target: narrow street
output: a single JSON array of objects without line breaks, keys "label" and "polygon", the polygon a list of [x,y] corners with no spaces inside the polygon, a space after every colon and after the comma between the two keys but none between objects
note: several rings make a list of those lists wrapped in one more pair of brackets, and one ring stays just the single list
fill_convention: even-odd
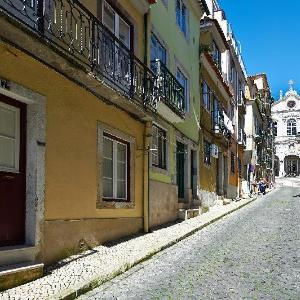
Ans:
[{"label": "narrow street", "polygon": [[79,298],[80,299],[300,299],[300,188],[284,187],[276,190],[270,194],[231,214],[172,247],[156,255],[151,259],[135,267],[122,275]]}]

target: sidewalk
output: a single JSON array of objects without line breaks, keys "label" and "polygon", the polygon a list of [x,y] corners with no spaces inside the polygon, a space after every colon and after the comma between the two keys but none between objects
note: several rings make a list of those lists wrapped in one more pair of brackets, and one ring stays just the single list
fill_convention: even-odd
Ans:
[{"label": "sidewalk", "polygon": [[238,202],[233,202],[225,206],[214,206],[206,213],[192,219],[163,228],[158,229],[151,233],[138,236],[119,243],[103,246],[99,246],[93,249],[71,257],[62,261],[53,267],[49,274],[39,279],[24,285],[9,290],[0,294],[0,300],[13,299],[74,299],[78,296],[96,287],[129,269],[140,262],[149,258],[156,253],[173,245],[206,226],[216,221],[230,213],[252,202],[255,198],[243,199]]}]

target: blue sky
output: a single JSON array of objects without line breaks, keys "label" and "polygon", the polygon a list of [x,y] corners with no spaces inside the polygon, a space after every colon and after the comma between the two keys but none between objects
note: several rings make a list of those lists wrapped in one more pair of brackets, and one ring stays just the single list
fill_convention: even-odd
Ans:
[{"label": "blue sky", "polygon": [[300,0],[218,0],[220,6],[224,9],[227,18],[232,25],[236,38],[242,43],[242,52],[249,76],[250,75],[263,72],[267,74],[272,91],[273,96],[277,99],[281,88],[285,93],[288,87],[288,81],[292,78],[295,82],[294,88],[300,92]]}]

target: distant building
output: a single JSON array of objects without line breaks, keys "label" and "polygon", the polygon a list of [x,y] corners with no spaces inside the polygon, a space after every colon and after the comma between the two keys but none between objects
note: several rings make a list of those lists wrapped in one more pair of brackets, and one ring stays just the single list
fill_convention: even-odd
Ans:
[{"label": "distant building", "polygon": [[272,115],[275,125],[275,145],[276,149],[275,164],[275,176],[280,176],[280,177],[293,174],[298,175],[300,174],[300,142],[299,138],[300,128],[300,97],[297,92],[293,88],[293,81],[289,82],[290,87],[284,96],[281,90],[280,95],[280,99],[272,105]]}]

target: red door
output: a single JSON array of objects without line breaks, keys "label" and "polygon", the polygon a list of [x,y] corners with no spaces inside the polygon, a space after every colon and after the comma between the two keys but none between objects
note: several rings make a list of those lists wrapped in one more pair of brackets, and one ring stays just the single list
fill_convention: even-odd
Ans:
[{"label": "red door", "polygon": [[26,105],[17,101],[8,98],[4,96],[0,95],[0,246],[16,245],[23,244],[25,239],[25,210],[26,188]]}]

